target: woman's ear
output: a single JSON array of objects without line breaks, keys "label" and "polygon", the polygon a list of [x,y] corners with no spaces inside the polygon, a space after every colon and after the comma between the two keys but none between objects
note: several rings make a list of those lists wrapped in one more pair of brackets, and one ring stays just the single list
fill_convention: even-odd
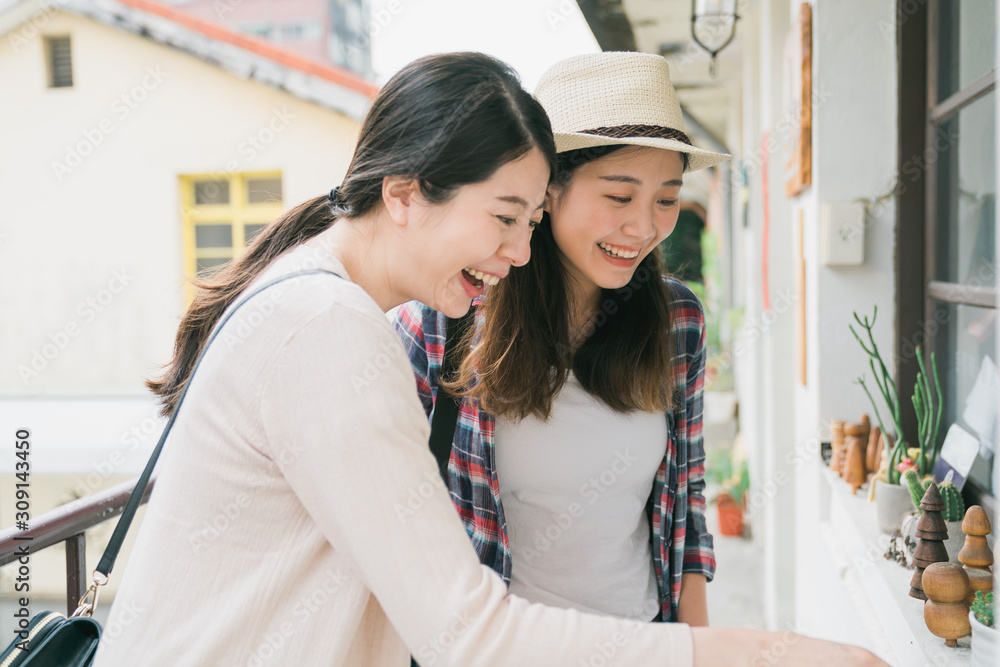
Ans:
[{"label": "woman's ear", "polygon": [[415,200],[419,193],[419,186],[416,180],[410,177],[396,176],[388,176],[383,178],[382,189],[382,201],[389,216],[399,227],[408,224]]}]

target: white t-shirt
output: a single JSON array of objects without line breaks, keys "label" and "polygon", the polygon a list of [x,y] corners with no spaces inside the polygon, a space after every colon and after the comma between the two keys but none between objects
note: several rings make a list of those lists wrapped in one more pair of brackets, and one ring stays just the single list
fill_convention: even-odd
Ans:
[{"label": "white t-shirt", "polygon": [[667,437],[666,417],[661,413],[636,412],[621,414],[584,390],[573,372],[555,400],[547,423],[531,416],[519,422],[497,419],[495,439],[496,466],[512,555],[510,592],[535,602],[583,611],[647,621],[658,615],[660,605],[650,546],[650,528],[645,509],[656,473],[664,457]]}]

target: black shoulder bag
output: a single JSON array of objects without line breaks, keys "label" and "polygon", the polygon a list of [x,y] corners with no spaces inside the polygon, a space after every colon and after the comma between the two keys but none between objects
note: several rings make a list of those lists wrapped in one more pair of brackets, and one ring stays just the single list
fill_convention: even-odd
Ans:
[{"label": "black shoulder bag", "polygon": [[[87,667],[93,663],[101,635],[101,627],[92,617],[98,601],[100,587],[106,584],[126,535],[150,480],[155,465],[190,385],[190,377],[124,509],[106,549],[93,575],[93,582],[79,602],[79,606],[69,618],[58,612],[40,612],[34,615],[26,627],[20,630],[14,640],[0,654],[0,667]],[[310,269],[287,274],[266,283],[247,295],[218,323],[202,350],[191,373],[192,378],[203,359],[206,351],[226,323],[242,306],[259,293],[278,283],[294,278],[323,273],[341,277],[332,271],[321,269]]]}]

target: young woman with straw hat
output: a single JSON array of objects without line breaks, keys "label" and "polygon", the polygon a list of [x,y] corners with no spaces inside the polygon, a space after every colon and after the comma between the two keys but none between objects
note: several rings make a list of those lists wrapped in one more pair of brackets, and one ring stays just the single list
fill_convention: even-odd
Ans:
[{"label": "young woman with straw hat", "polygon": [[[709,167],[730,157],[694,147],[685,133],[681,111],[664,58],[641,53],[601,53],[566,59],[546,71],[535,92],[552,121],[558,155],[556,176],[548,189],[544,219],[531,238],[532,259],[478,299],[475,323],[458,343],[463,356],[455,378],[440,377],[448,318],[421,303],[407,303],[396,313],[395,324],[408,350],[425,410],[430,415],[442,387],[460,397],[460,413],[449,465],[450,493],[482,562],[504,577],[511,592],[534,602],[640,621],[674,621],[700,627],[709,624],[704,589],[716,570],[712,538],[705,526],[704,463],[701,428],[706,326],[700,300],[681,282],[664,277],[656,247],[675,227],[684,172]],[[727,659],[747,658],[750,636],[735,630],[712,649]],[[836,662],[814,664],[851,664],[840,646]]]}]

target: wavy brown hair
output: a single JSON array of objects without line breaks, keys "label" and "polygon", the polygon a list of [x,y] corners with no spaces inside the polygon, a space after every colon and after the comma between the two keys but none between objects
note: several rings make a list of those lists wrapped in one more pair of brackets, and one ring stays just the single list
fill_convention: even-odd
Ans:
[{"label": "wavy brown hair", "polygon": [[[585,390],[618,412],[668,412],[679,403],[672,390],[675,354],[672,332],[673,297],[664,275],[658,247],[641,261],[627,287],[602,290],[598,309],[577,346],[570,339],[569,275],[562,261],[547,212],[531,239],[531,259],[525,267],[512,269],[507,278],[488,290],[481,305],[484,325],[466,335],[462,348],[469,350],[460,364],[456,379],[444,384],[453,391],[473,398],[491,414],[519,420],[531,415],[547,421],[555,398],[572,369]],[[624,147],[615,145],[569,151],[558,155],[556,188],[569,188],[575,168]]]},{"label": "wavy brown hair", "polygon": [[175,408],[214,325],[239,295],[281,254],[324,231],[340,217],[361,217],[376,211],[382,204],[382,183],[387,176],[408,176],[417,180],[423,198],[434,205],[449,201],[461,186],[488,180],[496,170],[537,147],[555,172],[556,152],[550,124],[542,106],[523,89],[515,72],[501,61],[480,53],[456,53],[423,57],[404,67],[381,88],[362,124],[355,153],[333,204],[326,195],[299,204],[261,231],[244,254],[227,264],[215,275],[194,282],[199,289],[177,332],[173,357],[161,378],[148,381],[147,386],[160,397],[164,416]]}]

